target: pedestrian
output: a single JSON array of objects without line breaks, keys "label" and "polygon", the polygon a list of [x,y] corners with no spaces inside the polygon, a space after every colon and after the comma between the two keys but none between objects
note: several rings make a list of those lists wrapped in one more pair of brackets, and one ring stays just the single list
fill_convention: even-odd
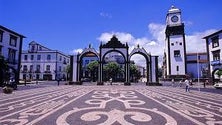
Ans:
[{"label": "pedestrian", "polygon": [[112,78],[110,78],[110,85],[112,85]]},{"label": "pedestrian", "polygon": [[174,79],[172,79],[171,81],[172,83],[172,87],[174,84]]},{"label": "pedestrian", "polygon": [[207,79],[204,83],[204,89],[208,83],[209,85],[209,81]]},{"label": "pedestrian", "polygon": [[57,83],[59,87],[60,81],[60,80],[61,79],[57,78]]},{"label": "pedestrian", "polygon": [[193,86],[192,79],[189,80],[191,86]]},{"label": "pedestrian", "polygon": [[189,90],[190,88],[189,80],[187,78],[185,81],[186,88],[186,92],[187,92],[191,91]]},{"label": "pedestrian", "polygon": [[180,80],[179,85],[180,88],[182,85],[183,80],[184,79]]}]

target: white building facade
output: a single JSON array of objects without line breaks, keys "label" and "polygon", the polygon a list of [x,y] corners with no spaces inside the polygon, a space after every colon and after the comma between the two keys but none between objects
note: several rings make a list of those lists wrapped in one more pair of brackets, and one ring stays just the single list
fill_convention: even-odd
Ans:
[{"label": "white building facade", "polygon": [[24,38],[26,37],[9,29],[0,25],[0,56],[3,56],[9,67],[10,71],[10,77],[16,78],[15,79],[16,83],[18,83],[19,79],[19,75],[21,55],[23,39]]},{"label": "white building facade", "polygon": [[166,76],[170,77],[171,76],[182,76],[186,75],[186,48],[185,41],[184,24],[182,23],[181,14],[181,10],[173,6],[172,6],[170,10],[169,9],[166,18],[166,28],[165,35],[166,33],[165,56],[166,60],[165,64],[166,72]]},{"label": "white building facade", "polygon": [[209,35],[204,37],[204,38],[206,41],[206,45],[208,57],[209,64],[208,66],[210,70],[209,69],[209,74],[210,72],[213,82],[215,79],[215,75],[216,71],[219,71],[217,70],[222,69],[222,30],[220,30],[218,31],[213,33]]},{"label": "white building facade", "polygon": [[29,45],[29,50],[25,51],[22,52],[21,61],[20,79],[23,80],[53,80],[62,79],[66,80],[68,76],[67,71],[67,69],[70,64],[70,56],[64,54],[56,50],[52,50],[39,44],[36,42],[32,41]]}]

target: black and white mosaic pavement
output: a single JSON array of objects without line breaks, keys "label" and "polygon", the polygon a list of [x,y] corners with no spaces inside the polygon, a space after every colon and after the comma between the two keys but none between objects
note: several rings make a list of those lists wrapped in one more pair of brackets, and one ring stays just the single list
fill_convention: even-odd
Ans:
[{"label": "black and white mosaic pavement", "polygon": [[169,87],[133,86],[67,86],[64,85],[60,86],[49,86],[26,90],[16,91],[9,95],[0,93],[0,125],[206,125],[218,125],[222,124],[222,95],[213,93],[205,92],[191,91],[190,93],[186,93],[184,89]]}]

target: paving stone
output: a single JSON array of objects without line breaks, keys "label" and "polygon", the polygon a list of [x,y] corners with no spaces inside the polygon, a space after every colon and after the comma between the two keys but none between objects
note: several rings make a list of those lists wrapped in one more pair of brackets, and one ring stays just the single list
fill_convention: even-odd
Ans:
[{"label": "paving stone", "polygon": [[185,88],[165,86],[157,86],[159,87],[142,85],[136,86],[111,85],[103,86],[88,85],[86,86],[75,86],[63,85],[57,86],[54,84],[49,84],[47,85],[43,84],[41,85],[37,85],[31,89],[26,89],[24,88],[14,92],[10,95],[0,94],[0,124],[4,125],[70,125],[147,125],[202,125],[207,124],[211,125],[222,124],[222,96],[220,93],[202,92],[196,91],[196,89],[191,90],[189,93],[184,91]]}]

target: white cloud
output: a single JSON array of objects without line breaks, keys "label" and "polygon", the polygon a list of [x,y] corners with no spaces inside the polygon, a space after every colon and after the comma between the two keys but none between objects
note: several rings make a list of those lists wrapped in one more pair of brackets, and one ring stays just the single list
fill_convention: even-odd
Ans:
[{"label": "white cloud", "polygon": [[98,39],[97,37],[98,40],[104,43],[110,41],[110,40],[114,34],[115,35],[116,35],[119,40],[124,43],[126,42],[130,43],[129,42],[133,41],[134,38],[131,34],[122,32],[105,32],[107,33],[102,33]]},{"label": "white cloud", "polygon": [[106,18],[112,18],[112,15],[108,13],[104,12],[100,12],[100,16]]},{"label": "white cloud", "polygon": [[[148,30],[151,35],[151,38],[146,37],[136,38],[131,34],[130,33],[122,32],[106,32],[101,34],[99,38],[97,38],[98,40],[104,42],[102,43],[108,42],[113,35],[116,35],[119,40],[123,43],[127,42],[130,48],[129,47],[129,52],[131,52],[135,46],[136,48],[138,44],[142,47],[145,48],[146,51],[152,55],[159,56],[159,65],[162,65],[162,60],[164,52],[165,44],[165,27],[167,27],[163,24],[150,23],[148,26]],[[202,39],[203,37],[208,35],[217,30],[212,29],[211,30],[207,30],[203,32],[198,32],[187,35],[186,36],[186,44],[187,52],[197,52],[197,51],[201,52],[206,51],[206,47],[204,39]],[[145,60],[144,57],[137,54],[131,58],[138,64],[143,66],[145,65],[144,60]],[[200,50],[197,50],[197,48],[200,48]]]},{"label": "white cloud", "polygon": [[216,31],[215,29],[210,29],[212,30],[207,30],[203,32],[196,32],[190,35],[186,35],[186,46],[188,54],[190,52],[206,52],[206,44],[205,39],[201,39],[204,37]]},{"label": "white cloud", "polygon": [[82,52],[84,50],[80,48],[79,49],[75,49],[70,52],[70,54],[74,54],[74,55]]}]

